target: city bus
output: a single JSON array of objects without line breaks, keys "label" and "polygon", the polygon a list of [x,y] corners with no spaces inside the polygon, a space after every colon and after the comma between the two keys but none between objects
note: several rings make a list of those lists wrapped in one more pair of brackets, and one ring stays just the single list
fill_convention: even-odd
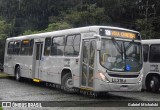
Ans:
[{"label": "city bus", "polygon": [[141,41],[141,37],[139,32],[127,29],[115,27],[107,26],[88,26],[86,27],[76,28],[56,31],[15,37],[7,38],[6,42],[4,64],[4,72],[14,76],[18,81],[23,77],[31,79],[36,82],[42,82],[42,81],[60,85],[62,86],[64,91],[71,93],[76,89],[80,90],[98,92],[121,91],[140,91],[142,87],[143,67],[142,69],[143,61],[142,48]]},{"label": "city bus", "polygon": [[143,50],[144,66],[144,75],[142,83],[144,89],[148,90],[146,91],[154,92],[158,92],[160,87],[160,40],[158,39],[153,39],[149,40],[142,40]]}]

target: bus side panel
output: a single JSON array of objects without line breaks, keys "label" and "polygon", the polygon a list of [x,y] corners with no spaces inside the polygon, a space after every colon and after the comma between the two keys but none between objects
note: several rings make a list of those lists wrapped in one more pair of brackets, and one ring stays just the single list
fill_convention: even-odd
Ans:
[{"label": "bus side panel", "polygon": [[43,62],[42,60],[41,65],[40,69],[41,67],[40,79],[44,81],[50,82],[58,84],[61,84],[61,72],[65,69],[66,69],[70,70],[73,77],[74,83],[74,87],[79,87],[79,81],[80,63],[80,59],[78,58],[69,57],[65,57],[65,58],[61,56],[51,56],[47,57],[43,57]]},{"label": "bus side panel", "polygon": [[41,80],[54,83],[58,84],[62,83],[60,82],[61,76],[60,77],[61,73],[61,72],[63,68],[64,62],[62,57],[61,56],[57,57],[59,56],[55,57],[57,56],[52,57],[54,56],[46,56],[48,57],[43,57],[43,60],[41,61],[40,72],[41,70],[40,74],[40,78]]},{"label": "bus side panel", "polygon": [[[154,75],[156,78],[157,76],[156,77],[155,74],[160,75],[160,63],[154,63],[148,62],[144,62],[143,68],[144,67],[143,81],[142,85],[143,89],[146,89],[146,80],[147,82],[150,81],[146,79],[148,75]],[[151,77],[150,76],[150,78],[151,78]]]},{"label": "bus side panel", "polygon": [[80,58],[76,57],[78,58],[71,58],[70,62],[70,66],[72,74],[72,76],[74,87],[78,87],[79,89],[80,85],[80,68],[81,70],[80,66],[80,62],[81,64]]},{"label": "bus side panel", "polygon": [[14,75],[14,66],[12,65],[14,65],[12,60],[13,58],[13,56],[6,56],[6,62],[4,64],[4,72],[10,74],[10,75]]},{"label": "bus side panel", "polygon": [[32,56],[19,56],[18,58],[18,55],[15,61],[16,64],[17,62],[20,66],[21,70],[20,69],[21,75],[22,77],[31,78],[32,78],[32,71],[31,73],[32,67],[32,58],[33,60]]}]

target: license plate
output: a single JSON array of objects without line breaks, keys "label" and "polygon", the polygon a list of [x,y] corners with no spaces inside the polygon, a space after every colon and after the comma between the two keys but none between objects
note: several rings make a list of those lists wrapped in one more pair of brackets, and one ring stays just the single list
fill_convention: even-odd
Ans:
[{"label": "license plate", "polygon": [[115,83],[126,83],[126,79],[116,78],[112,78],[112,82]]}]

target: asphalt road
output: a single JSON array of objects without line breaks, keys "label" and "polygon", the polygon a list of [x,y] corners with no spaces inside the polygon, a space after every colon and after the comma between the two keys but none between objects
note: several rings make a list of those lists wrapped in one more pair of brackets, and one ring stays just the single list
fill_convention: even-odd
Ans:
[{"label": "asphalt road", "polygon": [[[18,82],[12,79],[9,79],[4,78],[0,79],[0,101],[73,101],[71,102],[78,101],[95,101],[99,102],[102,101],[105,103],[107,103],[107,101],[111,102],[111,101],[115,102],[114,101],[120,102],[121,101],[160,101],[160,93],[156,93],[142,92],[109,92],[108,95],[102,98],[95,98],[92,96],[85,96],[81,94],[67,94],[62,91],[62,90],[54,88],[51,88],[46,86],[31,82],[28,81]],[[147,107],[147,109],[150,109],[150,107]],[[133,108],[138,110],[140,110],[137,108]],[[146,110],[146,109],[144,106],[143,108]],[[100,102],[99,105],[101,105]],[[152,109],[154,108],[152,107],[151,107]],[[114,109],[113,107],[112,109]],[[121,109],[120,107],[119,109]],[[154,109],[156,109],[155,107]],[[59,107],[58,108],[59,110]]]}]

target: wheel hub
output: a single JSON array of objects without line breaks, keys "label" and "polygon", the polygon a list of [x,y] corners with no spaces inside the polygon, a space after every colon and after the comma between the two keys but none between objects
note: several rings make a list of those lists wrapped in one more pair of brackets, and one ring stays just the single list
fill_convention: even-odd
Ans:
[{"label": "wheel hub", "polygon": [[19,78],[19,76],[17,72],[16,77],[18,80]]},{"label": "wheel hub", "polygon": [[150,87],[153,88],[154,86],[154,81],[152,79],[150,82]]},{"label": "wheel hub", "polygon": [[66,82],[66,86],[70,88],[74,87],[73,86],[73,82],[72,79],[68,79]]}]

